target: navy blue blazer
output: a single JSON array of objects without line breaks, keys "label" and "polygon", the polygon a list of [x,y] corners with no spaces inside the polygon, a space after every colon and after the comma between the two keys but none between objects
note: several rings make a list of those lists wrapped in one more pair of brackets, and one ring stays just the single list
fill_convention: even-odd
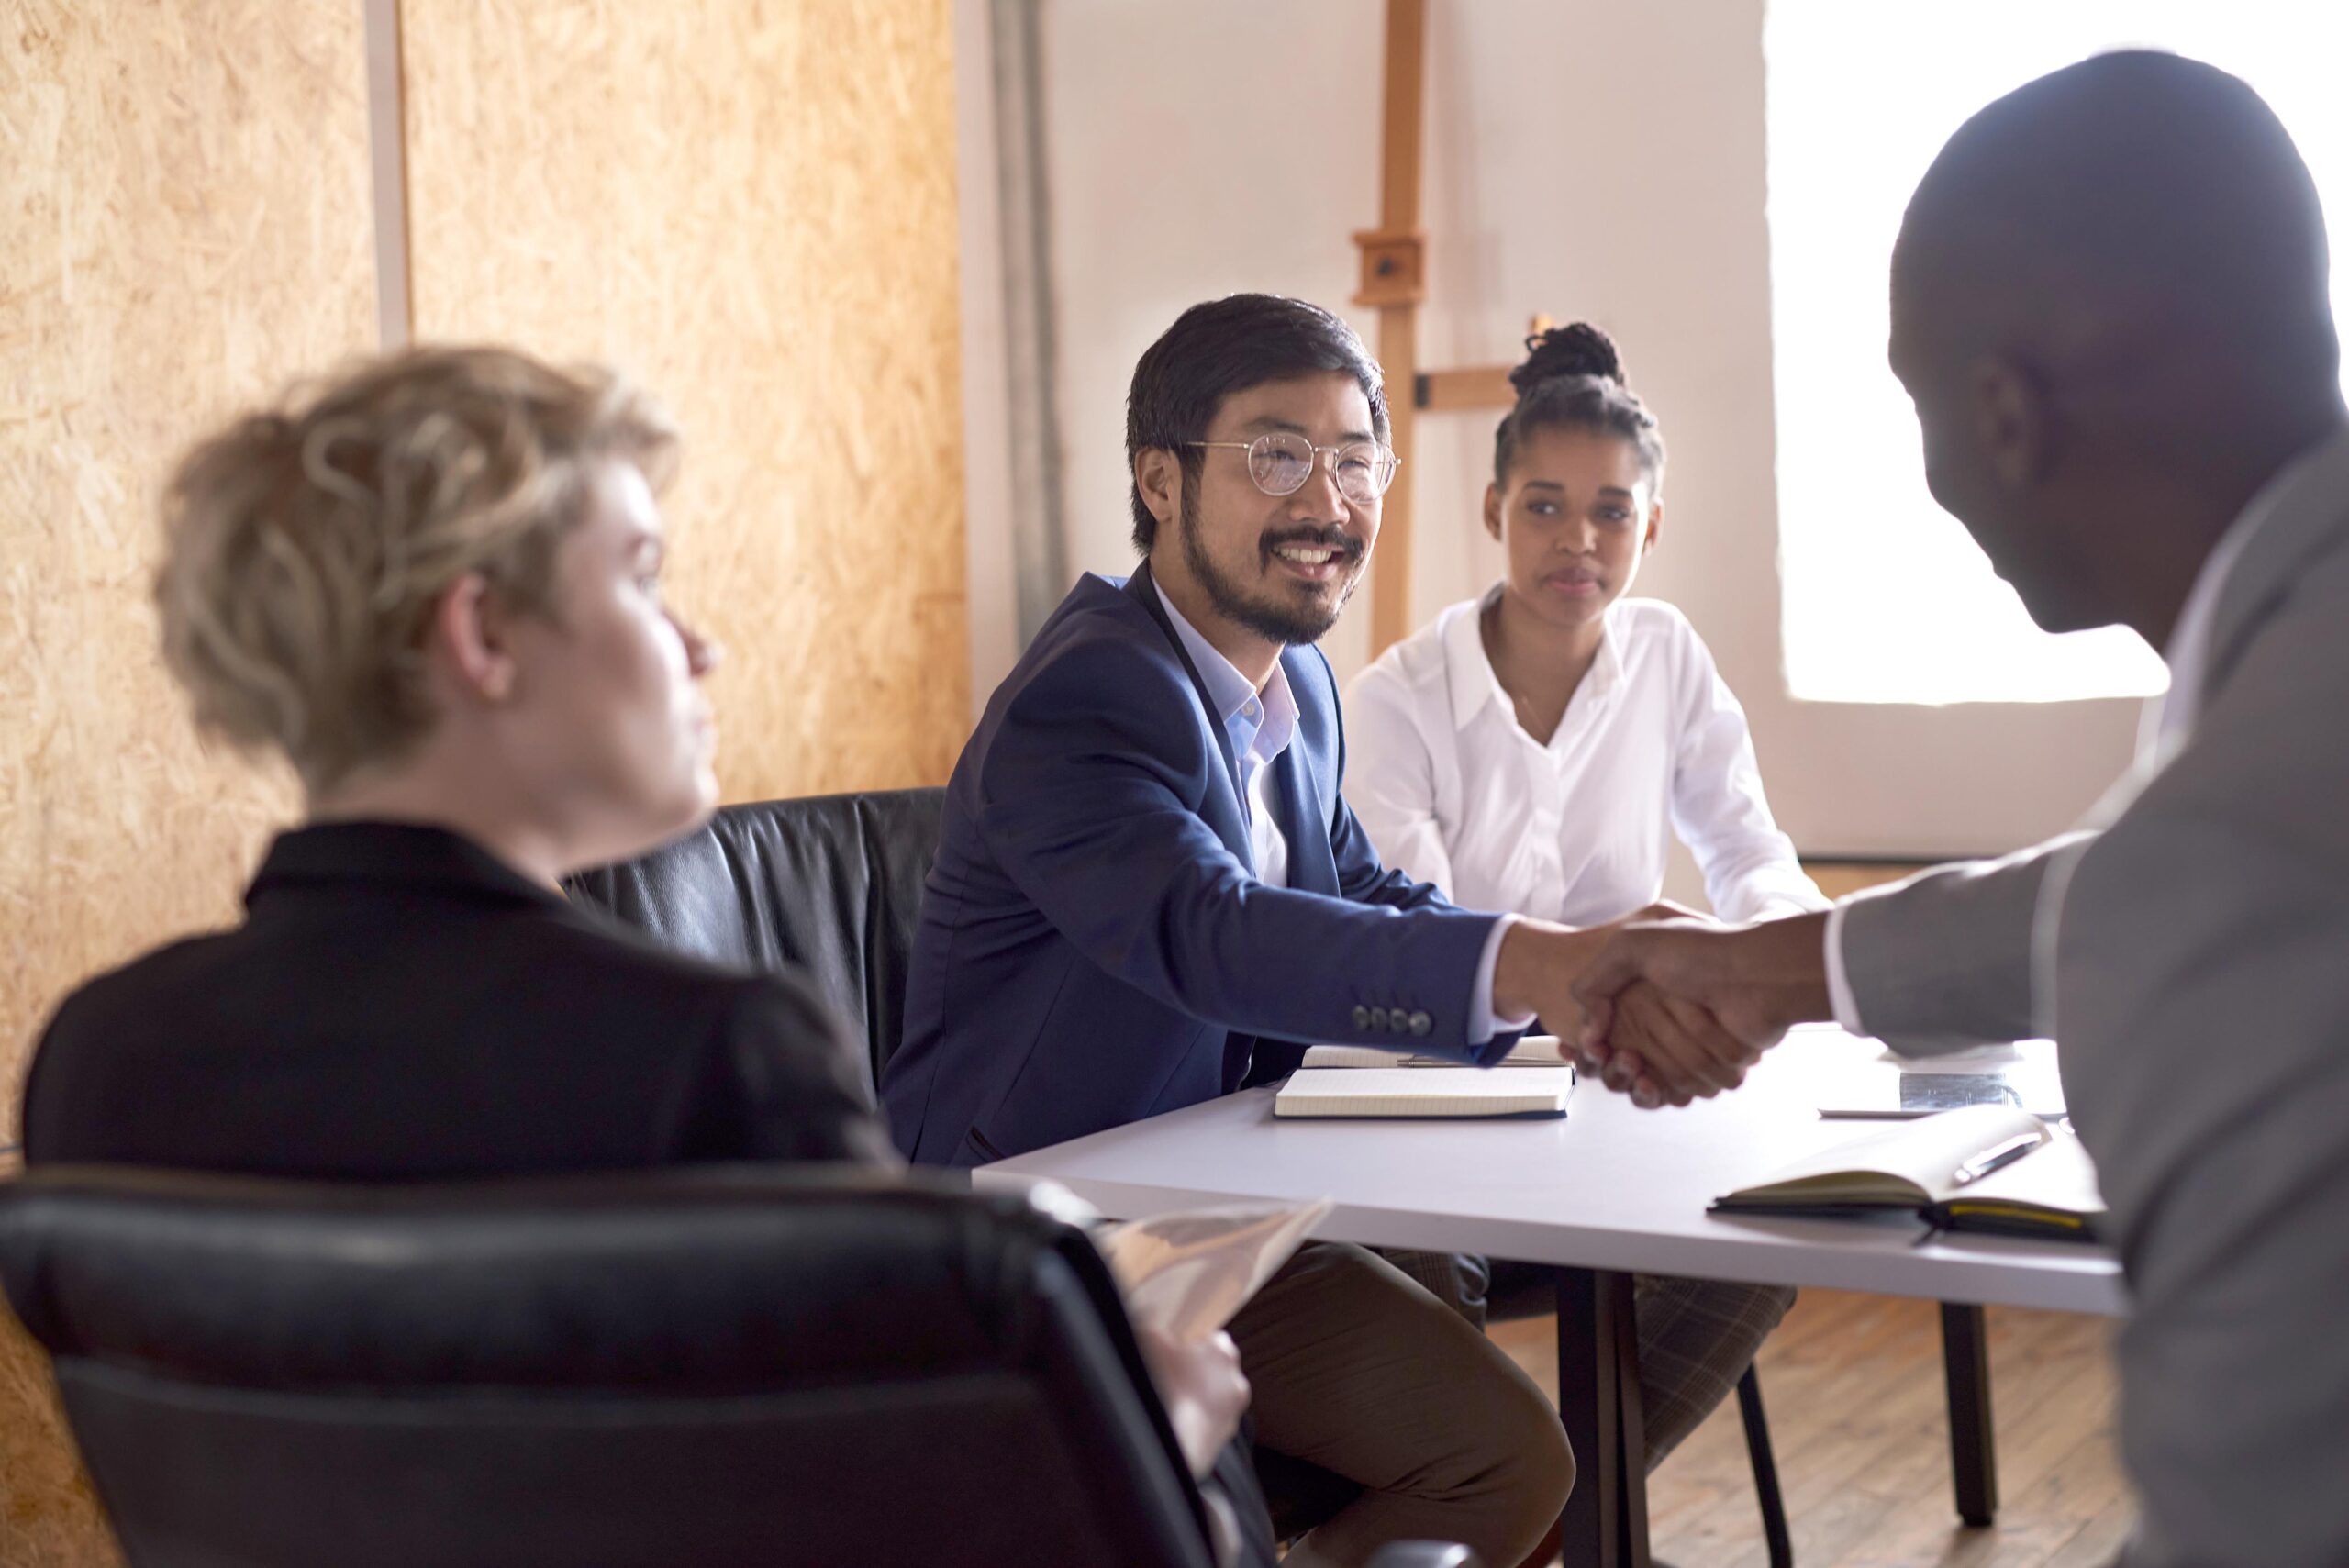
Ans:
[{"label": "navy blue blazer", "polygon": [[1282,657],[1300,716],[1270,788],[1288,843],[1288,888],[1258,881],[1230,740],[1156,594],[1146,563],[1125,584],[1087,574],[1056,610],[994,696],[953,772],[913,950],[903,1044],[885,1070],[881,1095],[897,1148],[918,1162],[967,1167],[1180,1107],[1287,1073],[1309,1041],[1353,1042],[1494,1061],[1516,1037],[1504,1032],[1478,1051],[1466,1041],[1472,984],[1496,916],[1453,908],[1433,887],[1386,871],[1340,793],[1345,756],[1335,679],[1318,648],[1290,647]]}]

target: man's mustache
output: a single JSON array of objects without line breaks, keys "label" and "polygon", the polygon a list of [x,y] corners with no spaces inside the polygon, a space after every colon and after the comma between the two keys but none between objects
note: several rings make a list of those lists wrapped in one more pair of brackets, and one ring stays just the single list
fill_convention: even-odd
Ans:
[{"label": "man's mustache", "polygon": [[1263,535],[1261,542],[1261,557],[1268,562],[1276,549],[1286,545],[1297,545],[1334,550],[1339,552],[1341,561],[1350,563],[1359,560],[1367,548],[1361,539],[1339,528],[1323,529],[1306,528]]}]

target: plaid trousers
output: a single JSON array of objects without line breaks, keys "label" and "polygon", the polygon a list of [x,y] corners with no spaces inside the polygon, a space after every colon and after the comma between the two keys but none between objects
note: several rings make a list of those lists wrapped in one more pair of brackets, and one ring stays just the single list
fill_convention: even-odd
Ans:
[{"label": "plaid trousers", "polygon": [[[1634,1276],[1634,1310],[1647,1468],[1652,1472],[1732,1391],[1766,1337],[1796,1301],[1793,1288],[1640,1274]],[[1485,1325],[1490,1266],[1484,1257],[1397,1249],[1381,1251],[1388,1262],[1480,1329]]]}]

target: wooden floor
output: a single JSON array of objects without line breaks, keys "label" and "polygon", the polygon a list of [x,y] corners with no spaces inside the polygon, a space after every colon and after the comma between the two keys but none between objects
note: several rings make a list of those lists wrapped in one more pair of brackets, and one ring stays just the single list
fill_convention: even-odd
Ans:
[{"label": "wooden floor", "polygon": [[[1990,1308],[1993,1401],[2001,1505],[1994,1528],[1967,1529],[1954,1514],[1937,1309],[1932,1303],[1810,1290],[1763,1350],[1761,1378],[1799,1568],[2106,1568],[2124,1540],[2132,1515],[2113,1449],[2113,1392],[2104,1320],[2071,1315]],[[1680,1568],[1765,1568],[1766,1557],[1735,1399],[1728,1400],[1650,1480],[1652,1541],[1655,1559]],[[1546,1318],[1496,1324],[1492,1336],[1546,1389],[1555,1390],[1553,1324]]]}]

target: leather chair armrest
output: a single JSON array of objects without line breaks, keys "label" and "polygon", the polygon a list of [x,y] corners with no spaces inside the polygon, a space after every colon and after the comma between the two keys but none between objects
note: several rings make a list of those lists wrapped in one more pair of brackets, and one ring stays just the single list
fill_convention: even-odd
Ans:
[{"label": "leather chair armrest", "polygon": [[1426,1541],[1402,1541],[1389,1543],[1378,1549],[1368,1561],[1367,1568],[1483,1568],[1482,1560],[1465,1545]]}]

